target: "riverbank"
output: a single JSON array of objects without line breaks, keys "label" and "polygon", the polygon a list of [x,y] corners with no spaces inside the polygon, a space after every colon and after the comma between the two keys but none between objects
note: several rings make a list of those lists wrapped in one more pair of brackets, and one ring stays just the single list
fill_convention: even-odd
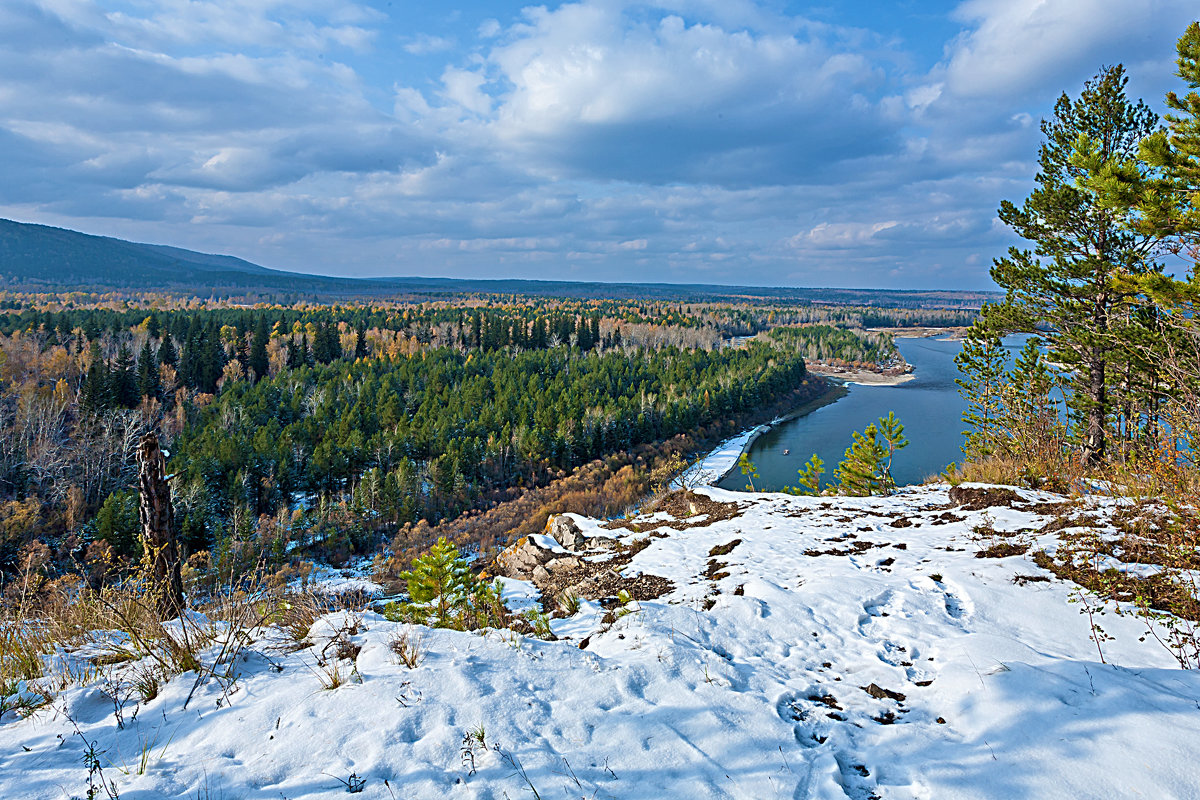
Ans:
[{"label": "riverbank", "polygon": [[808,368],[810,372],[844,383],[878,386],[895,386],[912,380],[916,377],[911,371],[897,374],[882,373],[869,370],[857,370],[817,364],[809,364]]},{"label": "riverbank", "polygon": [[793,419],[804,416],[845,396],[849,392],[841,382],[829,381],[827,390],[823,394],[768,422],[754,427],[724,441],[681,475],[672,484],[674,488],[702,485],[716,485],[736,469],[741,453],[749,451],[757,439],[777,426]]},{"label": "riverbank", "polygon": [[888,333],[897,338],[944,338],[954,340],[960,340],[964,338],[968,328],[963,326],[951,326],[947,327],[877,327],[867,329],[874,333]]},{"label": "riverbank", "polygon": [[[893,466],[893,475],[899,484],[917,483],[942,471],[948,463],[961,459],[962,428],[961,417],[965,403],[955,382],[959,376],[954,360],[962,344],[942,338],[896,338],[896,344],[905,363],[913,365],[914,380],[890,385],[891,381],[852,387],[849,394],[818,414],[810,414],[765,431],[746,451],[756,466],[759,476],[754,482],[757,488],[772,492],[796,482],[796,472],[814,452],[828,465],[839,464],[852,440],[852,434],[892,411],[905,425],[905,434],[912,444],[901,453]],[[722,488],[739,491],[746,483],[736,471],[718,484]],[[833,466],[827,466],[823,484],[829,484]],[[851,375],[825,378],[839,383]]]}]

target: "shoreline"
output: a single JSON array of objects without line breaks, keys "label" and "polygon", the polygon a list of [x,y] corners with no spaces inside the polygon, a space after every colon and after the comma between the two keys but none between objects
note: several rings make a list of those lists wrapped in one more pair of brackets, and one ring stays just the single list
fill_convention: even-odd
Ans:
[{"label": "shoreline", "polygon": [[811,413],[824,406],[832,404],[849,392],[842,381],[828,380],[828,389],[819,396],[768,422],[758,425],[722,442],[676,480],[681,485],[692,482],[687,478],[696,478],[700,485],[715,487],[737,468],[741,454],[748,452],[758,438],[779,424]]},{"label": "shoreline", "polygon": [[911,371],[896,375],[888,375],[868,370],[850,370],[834,367],[825,367],[821,365],[812,365],[808,367],[810,372],[843,383],[849,383],[867,386],[896,386],[912,380],[916,377]]},{"label": "shoreline", "polygon": [[[808,371],[825,379],[830,388],[820,396],[777,418],[746,431],[723,442],[683,475],[700,474],[700,484],[717,488],[737,467],[741,455],[749,452],[759,437],[772,429],[777,425],[809,414],[844,397],[849,391],[847,384],[888,387],[901,385],[916,378],[912,366],[905,361],[906,372],[893,376],[867,370],[853,370],[809,364]],[[919,335],[903,338],[924,338]]]}]

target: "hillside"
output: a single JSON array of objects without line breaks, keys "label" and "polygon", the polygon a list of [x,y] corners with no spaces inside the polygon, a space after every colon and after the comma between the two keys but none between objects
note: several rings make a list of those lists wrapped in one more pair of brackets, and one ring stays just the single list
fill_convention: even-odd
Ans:
[{"label": "hillside", "polygon": [[336,299],[396,297],[442,297],[467,293],[503,294],[584,299],[708,300],[738,301],[758,298],[802,302],[865,305],[896,308],[951,308],[978,309],[983,302],[999,296],[992,292],[925,291],[731,286],[656,283],[634,284],[510,279],[465,279],[426,277],[350,278],[313,275],[269,269],[232,256],[207,254],[163,245],[143,244],[52,227],[0,219],[0,288],[25,291],[92,290],[174,291],[223,296],[256,293],[278,298]]},{"label": "hillside", "polygon": [[[577,614],[551,622],[558,641],[542,641],[503,631],[480,634],[410,628],[373,613],[330,615],[294,640],[277,629],[260,631],[236,667],[240,676],[229,693],[210,681],[183,710],[193,676],[178,676],[141,707],[126,698],[124,731],[114,723],[114,703],[100,682],[67,690],[52,708],[0,723],[0,797],[69,797],[86,789],[82,738],[92,743],[121,797],[333,798],[363,779],[363,798],[729,798],[762,799],[1195,797],[1200,789],[1200,674],[1179,670],[1133,618],[1105,617],[1104,665],[1067,584],[1020,555],[979,554],[998,541],[1052,550],[1071,527],[1063,519],[1084,510],[1108,531],[1117,502],[1095,497],[1073,504],[1053,494],[1027,492],[956,506],[944,486],[907,488],[892,498],[807,498],[701,490],[618,526],[573,518],[592,564],[623,542],[619,586],[650,587],[621,607],[584,600]],[[420,642],[421,663],[404,667],[391,645],[405,631]],[[505,581],[509,604],[528,604],[536,592],[527,581]],[[542,538],[550,558],[574,557]],[[88,650],[62,655],[80,668]],[[332,668],[342,685],[327,689]]]}]

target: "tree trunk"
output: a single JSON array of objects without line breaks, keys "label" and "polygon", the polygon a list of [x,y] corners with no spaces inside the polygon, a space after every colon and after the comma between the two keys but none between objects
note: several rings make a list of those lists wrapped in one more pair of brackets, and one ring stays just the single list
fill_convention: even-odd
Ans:
[{"label": "tree trunk", "polygon": [[165,460],[159,447],[157,434],[151,431],[141,439],[137,452],[139,471],[139,516],[142,529],[143,567],[149,584],[148,593],[161,619],[177,617],[184,608],[180,563],[169,488],[165,473]]},{"label": "tree trunk", "polygon": [[1088,405],[1087,410],[1084,446],[1082,456],[1083,464],[1088,467],[1098,466],[1104,462],[1106,448],[1105,427],[1107,402],[1105,374],[1106,366],[1105,360],[1094,352],[1089,364],[1087,392]]}]

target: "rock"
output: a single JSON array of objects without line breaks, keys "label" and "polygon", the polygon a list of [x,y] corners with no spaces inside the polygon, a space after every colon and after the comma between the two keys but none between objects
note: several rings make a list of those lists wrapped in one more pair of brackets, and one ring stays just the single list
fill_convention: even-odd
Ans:
[{"label": "rock", "polygon": [[579,557],[569,556],[552,559],[544,565],[546,570],[551,573],[557,572],[561,570],[577,569],[581,564]]},{"label": "rock", "polygon": [[536,568],[555,558],[555,553],[551,550],[540,546],[536,539],[529,537],[524,537],[504,550],[497,558],[496,564],[500,574],[510,578],[528,579]]},{"label": "rock", "polygon": [[577,550],[587,542],[577,524],[570,517],[561,514],[552,517],[548,523],[548,534],[567,550]]},{"label": "rock", "polygon": [[865,687],[860,687],[869,695],[877,699],[882,699],[889,698],[900,702],[904,701],[906,696],[904,694],[883,688],[874,683],[872,683]]},{"label": "rock", "polygon": [[618,539],[610,537],[594,537],[586,540],[586,544],[587,549],[612,550],[619,549],[620,543]]},{"label": "rock", "polygon": [[530,578],[536,587],[540,588],[550,583],[551,577],[545,566],[538,565],[533,568]]}]

